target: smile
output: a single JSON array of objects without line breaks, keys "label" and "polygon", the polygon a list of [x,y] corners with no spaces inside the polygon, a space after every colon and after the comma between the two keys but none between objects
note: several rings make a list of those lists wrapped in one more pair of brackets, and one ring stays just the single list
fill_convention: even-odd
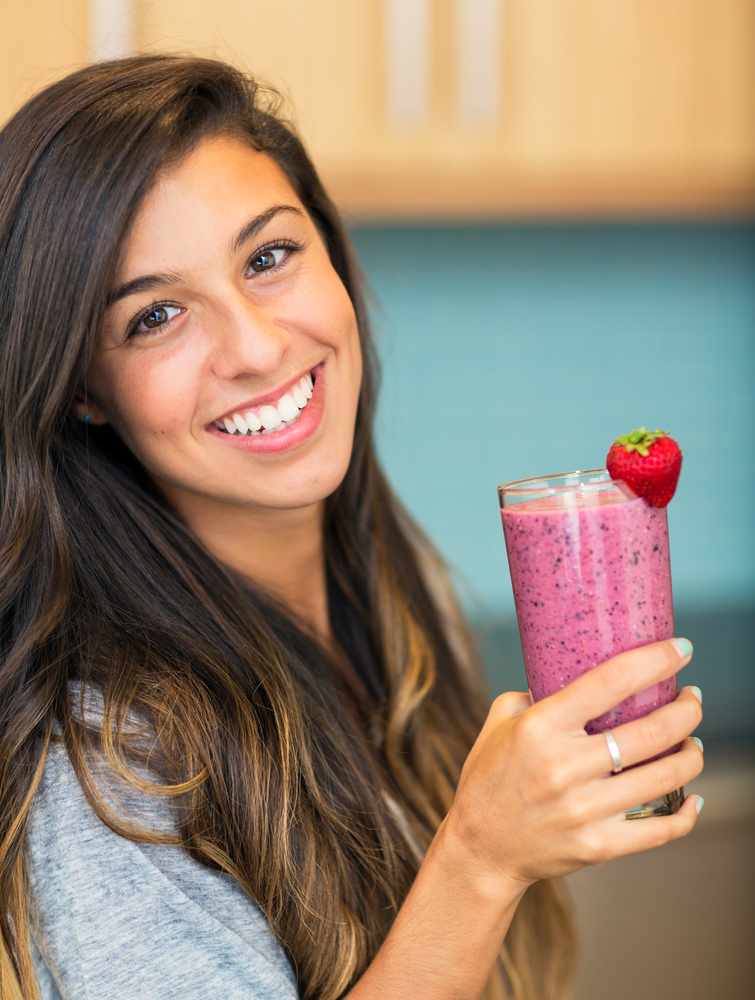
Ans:
[{"label": "smile", "polygon": [[319,428],[325,410],[325,365],[321,362],[286,388],[282,386],[253,405],[244,405],[216,419],[206,426],[206,431],[224,446],[249,453],[268,455],[286,452],[308,440]]},{"label": "smile", "polygon": [[312,396],[314,388],[314,381],[311,373],[307,373],[281,396],[275,405],[268,404],[237,411],[214,422],[214,426],[223,433],[230,435],[252,436],[273,434],[281,431],[297,422]]}]

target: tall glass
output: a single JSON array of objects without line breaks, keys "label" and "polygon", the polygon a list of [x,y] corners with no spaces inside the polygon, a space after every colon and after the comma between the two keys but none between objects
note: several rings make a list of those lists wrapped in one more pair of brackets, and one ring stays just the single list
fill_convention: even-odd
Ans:
[{"label": "tall glass", "polygon": [[[675,636],[666,509],[655,508],[634,494],[623,482],[612,480],[606,470],[587,470],[512,482],[498,488],[502,519],[527,678],[534,702],[550,695],[590,669],[621,652]],[[643,716],[676,698],[678,680],[674,677],[639,692],[586,725],[587,733],[599,733]],[[684,799],[683,788],[626,812],[629,819],[677,812]]]}]

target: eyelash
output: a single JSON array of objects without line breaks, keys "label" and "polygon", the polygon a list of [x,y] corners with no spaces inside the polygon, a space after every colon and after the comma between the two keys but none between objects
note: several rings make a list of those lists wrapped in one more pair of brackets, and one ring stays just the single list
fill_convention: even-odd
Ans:
[{"label": "eyelash", "polygon": [[[257,248],[247,260],[244,273],[246,278],[254,275],[275,273],[284,266],[289,259],[290,255],[300,251],[304,248],[304,244],[290,239],[283,239],[268,243]],[[145,330],[139,331],[138,327],[151,312],[163,308],[181,308],[168,301],[160,301],[156,300],[140,311],[129,321],[127,339],[137,335],[148,336],[168,328],[176,317],[165,322],[151,331]],[[267,252],[282,249],[288,251],[287,255],[277,265],[261,272],[250,272],[252,262],[261,255]]]}]

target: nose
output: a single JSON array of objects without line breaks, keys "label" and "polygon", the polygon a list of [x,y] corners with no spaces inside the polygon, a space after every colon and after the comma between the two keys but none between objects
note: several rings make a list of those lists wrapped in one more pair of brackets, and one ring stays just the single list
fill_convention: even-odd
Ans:
[{"label": "nose", "polygon": [[220,379],[229,381],[244,375],[268,375],[279,369],[285,353],[293,339],[292,335],[263,303],[253,302],[240,293],[225,298],[222,314],[215,320],[212,366],[214,374]]}]

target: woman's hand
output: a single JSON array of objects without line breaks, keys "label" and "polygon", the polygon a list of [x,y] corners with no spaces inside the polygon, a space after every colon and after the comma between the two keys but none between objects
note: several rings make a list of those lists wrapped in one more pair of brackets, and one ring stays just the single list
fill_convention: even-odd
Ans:
[{"label": "woman's hand", "polygon": [[635,693],[674,674],[689,661],[671,640],[624,653],[593,669],[556,694],[531,706],[529,696],[512,692],[497,698],[465,765],[454,804],[433,841],[412,888],[374,962],[349,994],[349,1000],[479,1000],[517,906],[528,885],[539,879],[567,874],[584,866],[659,845],[688,833],[696,822],[696,796],[691,796],[676,815],[627,822],[624,811],[678,788],[702,771],[702,751],[686,736],[701,722],[701,703],[689,687],[673,703],[613,730],[625,767],[661,753],[684,740],[679,752],[616,775],[604,735],[586,735],[584,725]]},{"label": "woman's hand", "polygon": [[688,736],[702,720],[701,703],[691,688],[683,688],[674,702],[612,730],[625,768],[683,743],[675,753],[616,775],[612,774],[613,763],[603,734],[586,735],[584,725],[630,696],[674,674],[690,661],[671,639],[624,653],[593,669],[557,693],[532,705],[528,695],[510,692],[497,698],[463,769],[454,805],[441,834],[455,843],[488,891],[507,899],[514,887],[524,887],[539,879],[565,875],[587,865],[598,865],[612,858],[657,846],[689,833],[697,817],[697,796],[689,797],[676,815],[627,822],[624,811],[675,790],[699,774],[703,766],[702,751]]}]

